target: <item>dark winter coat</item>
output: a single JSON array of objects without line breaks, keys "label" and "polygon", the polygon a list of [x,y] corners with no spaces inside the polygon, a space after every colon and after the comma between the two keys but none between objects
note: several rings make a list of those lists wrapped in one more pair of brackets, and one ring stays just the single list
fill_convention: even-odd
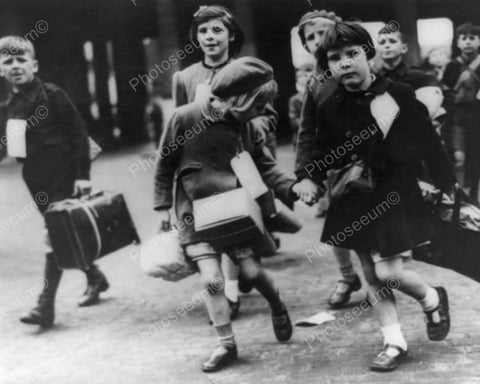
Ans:
[{"label": "dark winter coat", "polygon": [[34,198],[41,213],[47,208],[49,203],[71,197],[73,193],[74,181],[80,179],[89,180],[90,166],[88,135],[86,127],[80,114],[68,96],[62,89],[51,83],[44,83],[37,77],[19,93],[12,93],[6,103],[7,117],[27,120],[26,140],[27,154],[23,168],[23,177],[31,194]]},{"label": "dark winter coat", "polygon": [[[373,193],[350,192],[331,204],[325,223],[322,238],[323,243],[329,241],[333,245],[356,250],[379,251],[384,258],[407,250],[432,238],[435,233],[417,183],[421,170],[421,162],[425,161],[436,185],[443,190],[451,188],[455,181],[451,167],[440,141],[432,126],[426,109],[422,103],[416,100],[413,90],[409,86],[379,77],[366,92],[348,92],[341,86],[323,103],[316,109],[318,126],[314,148],[310,153],[310,162],[316,165],[314,170],[310,167],[311,178],[318,183],[325,179],[327,169],[337,169],[355,160],[364,160],[373,170],[377,183]],[[374,96],[389,92],[400,108],[400,114],[395,118],[385,141],[370,111],[370,103]]]},{"label": "dark winter coat", "polygon": [[266,184],[275,191],[276,196],[286,203],[290,203],[294,198],[291,188],[296,179],[282,171],[264,145],[259,133],[250,123],[240,124],[231,117],[215,121],[204,117],[201,107],[194,102],[176,109],[162,139],[160,149],[161,156],[157,164],[155,180],[155,210],[168,209],[173,206],[173,184],[176,175],[175,209],[178,220],[186,224],[180,232],[182,245],[209,240],[203,238],[194,230],[192,209],[193,200],[232,190],[239,187],[237,179],[230,165],[230,161],[240,150],[240,134],[244,149],[250,153]]}]

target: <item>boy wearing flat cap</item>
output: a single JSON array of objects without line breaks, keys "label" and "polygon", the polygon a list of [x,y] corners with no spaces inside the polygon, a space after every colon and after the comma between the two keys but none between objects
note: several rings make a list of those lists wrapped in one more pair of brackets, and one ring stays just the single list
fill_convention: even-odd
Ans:
[{"label": "boy wearing flat cap", "polygon": [[[9,95],[5,106],[9,124],[23,124],[25,139],[26,155],[23,160],[23,178],[41,213],[46,211],[48,204],[69,198],[78,193],[84,193],[90,190],[90,162],[87,130],[80,114],[65,92],[54,84],[45,83],[36,76],[38,65],[33,44],[22,37],[10,36],[0,39],[0,64],[1,74],[11,86],[12,91]],[[44,280],[48,282],[43,288],[36,307],[19,319],[24,323],[45,326],[53,326],[55,296],[63,272],[56,265],[51,249],[46,256]],[[109,285],[104,275],[93,263],[86,272],[88,285],[84,295],[79,302],[79,306],[95,305],[99,300],[99,293],[107,289]],[[45,239],[49,248],[49,239]]]},{"label": "boy wearing flat cap", "polygon": [[[169,210],[173,205],[173,183],[176,175],[175,207],[181,243],[188,259],[197,264],[206,293],[204,299],[218,338],[218,345],[209,358],[202,366],[202,371],[211,372],[224,368],[237,358],[237,349],[232,330],[228,304],[225,294],[219,259],[223,251],[239,265],[241,278],[250,283],[268,300],[272,313],[272,321],[275,335],[278,341],[288,341],[292,334],[292,327],[286,307],[271,279],[254,257],[251,241],[233,244],[220,249],[213,246],[209,238],[194,229],[193,201],[237,189],[238,181],[229,163],[241,150],[250,153],[266,184],[275,191],[277,197],[286,203],[292,203],[295,198],[292,188],[296,178],[285,173],[276,163],[270,152],[266,150],[260,135],[249,122],[254,117],[264,113],[266,105],[276,95],[277,85],[273,78],[273,70],[266,62],[250,57],[244,57],[230,63],[220,70],[211,83],[212,92],[215,98],[199,103],[187,104],[176,109],[161,142],[161,147],[168,146],[171,151],[170,155],[160,159],[157,165],[155,180],[155,210],[159,211],[160,221],[170,224]],[[173,148],[171,143],[184,143]]]},{"label": "boy wearing flat cap", "polygon": [[[318,125],[316,110],[337,88],[338,84],[329,68],[321,68],[317,65],[313,74],[308,80],[301,114],[300,125],[297,140],[297,146],[295,172],[299,182],[299,196],[304,198],[305,203],[311,205],[319,200],[319,187],[312,181],[309,171],[311,165],[310,154],[313,148]],[[326,34],[341,18],[336,16],[334,12],[320,11],[316,10],[307,13],[301,18],[298,25],[300,38],[305,49],[310,53],[314,55],[323,42]],[[338,264],[342,277],[338,282],[329,296],[328,303],[332,309],[340,308],[348,302],[352,292],[357,291],[361,288],[361,283],[358,275],[353,267],[349,251],[338,247],[333,247],[332,251]]]}]

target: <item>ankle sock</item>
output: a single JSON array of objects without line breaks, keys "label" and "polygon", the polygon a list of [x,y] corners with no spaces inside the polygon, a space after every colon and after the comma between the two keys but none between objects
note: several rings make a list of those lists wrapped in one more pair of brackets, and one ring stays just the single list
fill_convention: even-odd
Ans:
[{"label": "ankle sock", "polygon": [[225,283],[225,294],[228,300],[232,301],[233,302],[237,302],[238,300],[239,293],[238,286],[238,280],[226,280]]},{"label": "ankle sock", "polygon": [[227,347],[231,347],[236,345],[236,344],[233,332],[231,325],[231,323],[229,323],[222,325],[218,326],[214,326],[216,332],[219,345]]},{"label": "ankle sock", "polygon": [[438,307],[439,303],[439,298],[437,290],[430,286],[429,286],[427,290],[427,292],[424,298],[420,300],[419,299],[420,306],[421,305],[424,312],[429,312],[434,310]]},{"label": "ankle sock", "polygon": [[[398,323],[390,325],[381,328],[384,338],[384,344],[395,345],[405,350],[408,348],[407,343],[401,331],[401,325]],[[399,353],[396,349],[390,348],[386,352],[391,356],[395,356]]]},{"label": "ankle sock", "polygon": [[343,280],[349,283],[353,282],[355,280],[356,274],[355,269],[354,271],[353,266],[350,262],[350,264],[346,266],[340,266],[340,271],[342,275]]}]

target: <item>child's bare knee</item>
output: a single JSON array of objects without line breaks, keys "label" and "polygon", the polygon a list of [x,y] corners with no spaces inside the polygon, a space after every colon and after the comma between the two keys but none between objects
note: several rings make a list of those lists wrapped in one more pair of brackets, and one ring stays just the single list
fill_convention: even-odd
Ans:
[{"label": "child's bare knee", "polygon": [[384,262],[380,262],[375,264],[375,273],[378,279],[381,283],[386,283],[393,278],[396,278],[396,272],[395,268],[392,268],[389,263]]}]

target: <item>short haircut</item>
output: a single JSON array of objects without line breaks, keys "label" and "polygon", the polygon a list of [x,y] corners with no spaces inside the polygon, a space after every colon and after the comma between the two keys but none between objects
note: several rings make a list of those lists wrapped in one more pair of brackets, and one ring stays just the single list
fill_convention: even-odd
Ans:
[{"label": "short haircut", "polygon": [[328,19],[335,22],[339,22],[343,20],[333,12],[324,10],[314,10],[303,15],[300,20],[298,26],[298,33],[301,40],[303,46],[307,45],[306,44],[306,40],[304,31],[306,25],[310,24],[313,20],[319,18],[323,18]]},{"label": "short haircut", "polygon": [[214,5],[210,6],[202,6],[196,11],[190,28],[189,35],[190,40],[197,43],[198,26],[213,19],[218,19],[226,26],[229,31],[230,36],[234,36],[234,40],[229,42],[229,56],[234,57],[238,56],[243,45],[244,39],[244,34],[230,10],[228,8],[218,5]]},{"label": "short haircut", "polygon": [[34,60],[35,56],[35,50],[32,42],[25,38],[20,36],[6,36],[0,39],[0,56],[9,55],[14,55],[29,54]]},{"label": "short haircut", "polygon": [[329,50],[338,49],[348,46],[355,45],[361,45],[366,55],[368,60],[373,59],[376,53],[372,39],[369,33],[359,23],[343,22],[339,22],[328,31],[324,41],[317,51],[316,55],[319,66],[323,69],[328,69],[328,61],[327,54]]},{"label": "short haircut", "polygon": [[382,35],[394,34],[395,33],[399,35],[401,41],[404,42],[404,38],[403,33],[400,29],[396,28],[395,29],[391,28],[389,24],[388,24],[383,27],[382,27],[378,33],[378,37],[380,37]]},{"label": "short haircut", "polygon": [[457,27],[456,32],[456,36],[457,40],[461,35],[471,35],[478,36],[480,39],[480,26],[476,25],[474,25],[471,23],[464,23]]}]

